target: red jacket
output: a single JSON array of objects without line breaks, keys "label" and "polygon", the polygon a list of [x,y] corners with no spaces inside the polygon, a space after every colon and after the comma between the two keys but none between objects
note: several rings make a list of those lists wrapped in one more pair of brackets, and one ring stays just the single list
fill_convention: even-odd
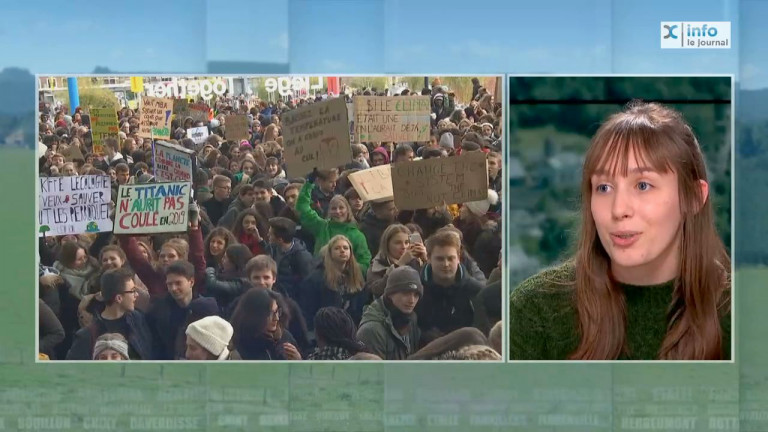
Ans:
[{"label": "red jacket", "polygon": [[[125,253],[128,261],[131,267],[148,289],[151,298],[163,297],[167,294],[166,279],[162,270],[157,269],[149,262],[145,259],[135,238],[129,235],[117,236],[121,247]],[[204,293],[205,287],[205,263],[202,233],[200,229],[189,231],[189,261],[195,266],[195,283],[194,288],[197,293]]]},{"label": "red jacket", "polygon": [[254,256],[266,254],[266,252],[256,237],[244,232],[239,235],[238,241],[249,248]]}]

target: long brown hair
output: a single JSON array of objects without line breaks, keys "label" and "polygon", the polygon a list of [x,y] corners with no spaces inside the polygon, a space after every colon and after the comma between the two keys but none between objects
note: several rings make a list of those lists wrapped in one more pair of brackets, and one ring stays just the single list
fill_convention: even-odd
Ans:
[{"label": "long brown hair", "polygon": [[680,113],[656,103],[633,102],[622,112],[612,115],[598,130],[585,157],[581,186],[582,203],[580,236],[575,257],[575,294],[581,338],[578,348],[570,355],[570,359],[615,359],[626,353],[626,305],[624,292],[611,277],[610,258],[600,242],[591,210],[591,177],[597,170],[605,169],[613,175],[627,176],[630,155],[634,154],[639,164],[663,173],[677,173],[681,214],[680,241],[680,269],[667,313],[667,331],[658,354],[658,359],[683,360],[720,359],[722,338],[718,313],[730,311],[730,258],[716,231],[710,196],[702,204],[700,181],[708,181],[704,158],[695,135]]},{"label": "long brown hair", "polygon": [[[320,253],[323,263],[325,281],[329,289],[336,291],[339,287],[339,283],[343,281],[343,289],[348,293],[355,293],[362,290],[364,283],[362,271],[355,257],[353,245],[345,235],[336,235],[329,240],[328,244],[321,248]],[[346,242],[350,250],[350,256],[342,271],[339,271],[333,261],[332,255],[332,251],[336,244],[342,241]]]}]

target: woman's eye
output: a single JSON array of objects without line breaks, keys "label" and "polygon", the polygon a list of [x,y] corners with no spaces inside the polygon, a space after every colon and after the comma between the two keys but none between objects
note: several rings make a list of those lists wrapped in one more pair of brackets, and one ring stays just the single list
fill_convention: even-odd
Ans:
[{"label": "woman's eye", "polygon": [[610,190],[610,186],[606,184],[601,184],[596,187],[596,191],[599,193],[606,193]]},{"label": "woman's eye", "polygon": [[642,181],[640,182],[639,182],[637,186],[639,190],[644,191],[648,190],[652,187],[648,182]]}]

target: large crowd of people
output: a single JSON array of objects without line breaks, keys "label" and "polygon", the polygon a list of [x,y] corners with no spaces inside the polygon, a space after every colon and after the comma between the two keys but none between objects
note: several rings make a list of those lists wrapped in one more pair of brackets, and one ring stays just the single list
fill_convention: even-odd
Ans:
[{"label": "large crowd of people", "polygon": [[[286,172],[280,116],[289,110],[325,100],[327,96],[290,97],[272,103],[247,95],[221,97],[210,103],[209,119],[175,118],[167,141],[195,152],[194,201],[190,206],[188,232],[147,235],[106,232],[59,236],[46,235],[39,238],[39,351],[42,358],[65,360],[345,360],[349,359],[418,360],[501,360],[501,187],[501,105],[475,78],[472,100],[461,101],[437,79],[420,92],[403,91],[394,96],[429,95],[432,107],[430,139],[424,142],[368,142],[351,145],[351,162],[336,169],[315,169],[311,172]],[[94,155],[90,130],[79,107],[72,114],[41,103],[39,176],[110,175],[113,206],[120,185],[157,182],[153,174],[153,140],[139,137],[139,113],[126,107],[118,110],[119,137],[104,140],[104,155]],[[488,199],[415,210],[397,210],[393,198],[365,203],[349,181],[349,174],[384,164],[460,155],[469,152],[485,152],[488,162]],[[247,114],[249,140],[226,140],[226,114]],[[187,129],[206,126],[211,135],[200,145],[187,137]],[[347,95],[385,96],[388,92],[372,88],[349,91]]]}]

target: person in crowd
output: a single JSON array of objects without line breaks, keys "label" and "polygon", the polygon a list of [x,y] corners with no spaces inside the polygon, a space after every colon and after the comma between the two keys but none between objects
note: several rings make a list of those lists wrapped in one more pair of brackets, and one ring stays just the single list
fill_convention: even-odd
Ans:
[{"label": "person in crowd", "polygon": [[282,294],[294,299],[298,298],[299,287],[302,281],[309,275],[313,268],[313,257],[300,239],[295,238],[296,230],[296,225],[292,220],[282,217],[274,217],[269,220],[269,230],[268,234],[269,242],[266,248],[268,253],[276,262],[277,272],[276,290]]},{"label": "person in crowd", "polygon": [[254,186],[249,184],[239,185],[237,198],[233,200],[226,212],[218,221],[218,226],[231,230],[233,229],[238,216],[241,212],[252,207],[256,199],[256,193],[254,190]]},{"label": "person in crowd", "polygon": [[374,354],[385,360],[403,360],[417,351],[420,343],[421,331],[417,323],[417,316],[415,309],[423,294],[423,288],[418,272],[409,266],[403,266],[395,269],[390,273],[383,295],[370,304],[364,311],[356,337]]},{"label": "person in crowd", "polygon": [[339,172],[335,169],[329,170],[317,170],[314,174],[312,183],[314,187],[309,189],[310,193],[309,201],[312,209],[316,211],[321,217],[328,217],[331,199],[335,196],[337,183],[339,176]]},{"label": "person in crowd", "polygon": [[584,158],[581,181],[581,226],[574,256],[561,265],[547,269],[523,282],[511,293],[509,313],[509,349],[511,359],[635,360],[726,360],[731,358],[731,259],[716,230],[707,169],[699,143],[692,129],[678,111],[657,103],[635,102],[608,118],[595,134]]},{"label": "person in crowd", "polygon": [[120,333],[105,333],[96,339],[94,347],[92,360],[105,361],[123,361],[130,360],[128,340]]},{"label": "person in crowd", "polygon": [[419,318],[419,323],[424,339],[428,342],[459,328],[472,326],[475,318],[474,313],[474,299],[482,289],[484,285],[469,275],[466,268],[460,263],[461,255],[461,244],[458,236],[446,231],[435,234],[427,240],[426,245],[428,261],[421,271],[421,278],[424,289],[424,295],[417,305],[416,312]]},{"label": "person in crowd", "polygon": [[211,267],[215,269],[221,267],[221,261],[227,248],[230,246],[238,243],[231,231],[229,229],[221,227],[216,227],[209,233],[204,242],[206,268]]},{"label": "person in crowd", "polygon": [[88,249],[82,242],[76,241],[62,242],[58,260],[52,265],[68,283],[70,289],[69,293],[79,300],[89,293],[89,281],[99,270],[99,265],[96,259],[90,254]]},{"label": "person in crowd", "polygon": [[304,316],[308,323],[312,321],[316,313],[320,308],[328,306],[338,307],[348,312],[352,317],[355,323],[359,322],[362,315],[363,306],[368,303],[369,295],[364,289],[364,281],[362,272],[352,252],[351,242],[344,235],[335,235],[321,251],[320,256],[321,260],[314,271],[303,281],[299,289],[299,297]]},{"label": "person in crowd", "polygon": [[232,301],[241,295],[250,288],[250,283],[245,272],[246,265],[253,255],[248,247],[242,244],[233,244],[228,246],[224,254],[218,269],[210,267],[206,269],[206,290],[207,294],[215,298],[221,310],[226,310]]},{"label": "person in crowd", "polygon": [[186,342],[185,359],[202,361],[209,360],[227,360],[230,356],[229,346],[234,332],[232,325],[228,322],[220,317],[216,316],[209,316],[193,322],[186,327]]},{"label": "person in crowd", "polygon": [[365,236],[369,251],[379,251],[379,242],[385,229],[396,221],[398,212],[393,200],[385,200],[383,201],[375,201],[370,203],[370,211],[366,213],[360,223],[360,230]]},{"label": "person in crowd", "polygon": [[260,212],[255,209],[246,209],[240,213],[235,223],[233,234],[238,242],[248,247],[254,256],[266,253],[264,237],[266,237],[268,232],[268,227],[267,220]]},{"label": "person in crowd", "polygon": [[49,359],[56,359],[55,349],[65,338],[65,331],[59,319],[52,309],[41,299],[38,299],[39,314],[38,321],[39,325],[38,330],[39,339],[38,352],[47,355]]},{"label": "person in crowd", "polygon": [[365,237],[359,229],[352,215],[351,207],[343,196],[334,196],[330,204],[329,219],[324,219],[310,207],[310,195],[314,187],[315,173],[308,175],[308,180],[302,188],[296,203],[296,209],[299,214],[302,227],[313,235],[315,242],[315,248],[314,255],[318,255],[321,248],[327,244],[331,238],[337,235],[343,235],[350,241],[355,258],[365,275],[370,264],[371,256]]},{"label": "person in crowd", "polygon": [[232,182],[230,178],[222,175],[215,175],[212,180],[213,192],[213,197],[202,204],[202,207],[206,212],[212,224],[218,225],[219,221],[224,215],[228,211],[229,207],[232,202],[230,195],[232,187]]},{"label": "person in crowd", "polygon": [[401,224],[392,224],[387,227],[382,235],[378,253],[373,259],[366,278],[366,288],[373,296],[378,297],[383,294],[389,273],[397,267],[409,266],[418,271],[427,260],[426,250],[420,236],[413,235],[407,227]]},{"label": "person in crowd", "polygon": [[152,334],[144,316],[140,311],[135,310],[135,303],[138,293],[135,289],[132,272],[124,267],[104,272],[101,279],[101,296],[106,305],[105,309],[101,313],[96,315],[94,321],[89,325],[77,331],[70,349],[66,356],[67,360],[89,360],[93,358],[93,349],[98,337],[106,333],[120,333],[128,342],[129,351],[131,359],[151,360],[155,359]]},{"label": "person in crowd", "polygon": [[234,330],[233,343],[235,349],[230,358],[234,360],[301,360],[301,355],[296,346],[297,344],[290,332],[281,325],[281,319],[286,313],[283,300],[280,294],[270,290],[253,289],[246,292],[239,301],[230,321]]},{"label": "person in crowd", "polygon": [[317,343],[317,348],[306,358],[309,360],[347,360],[352,356],[361,352],[365,352],[366,348],[364,344],[358,340],[356,334],[357,328],[352,318],[347,312],[340,308],[334,307],[325,307],[318,310],[314,318],[314,326]]}]

